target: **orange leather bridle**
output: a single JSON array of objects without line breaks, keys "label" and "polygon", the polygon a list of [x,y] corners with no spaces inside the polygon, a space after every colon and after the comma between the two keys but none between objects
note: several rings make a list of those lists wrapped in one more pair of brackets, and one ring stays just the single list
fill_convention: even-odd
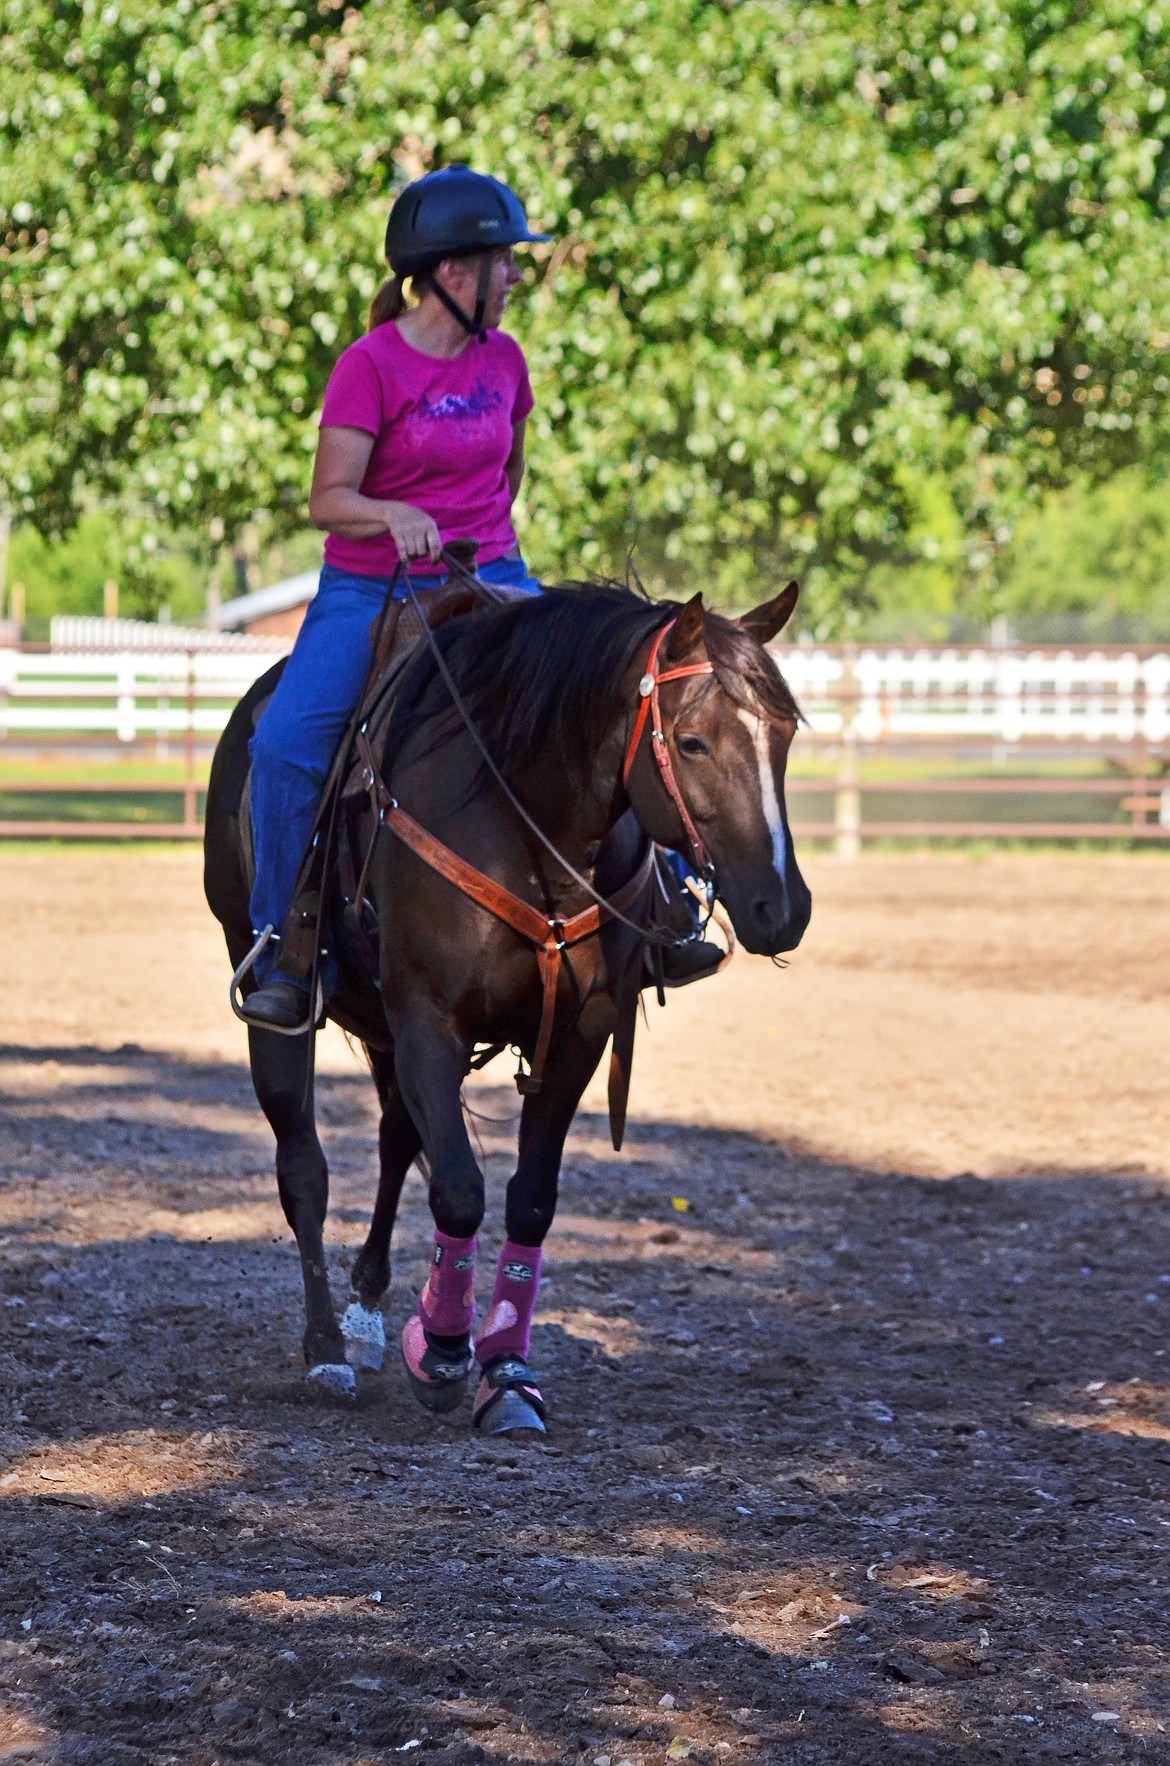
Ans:
[{"label": "orange leather bridle", "polygon": [[659,684],[683,678],[714,673],[711,661],[696,663],[658,672],[657,663],[662,644],[678,621],[672,619],[657,635],[648,657],[647,667],[639,683],[641,703],[625,758],[622,774],[623,785],[627,785],[633,763],[649,717],[653,752],[666,790],[678,812],[691,845],[696,865],[702,870],[711,866],[710,854],[695,826],[679,787],[662,727],[659,699]]},{"label": "orange leather bridle", "polygon": [[[542,988],[541,1017],[529,1074],[517,1074],[517,1088],[527,1096],[540,1090],[553,1030],[559,979],[569,947],[596,934],[608,916],[623,920],[649,880],[654,864],[654,847],[651,843],[637,872],[612,898],[602,899],[568,919],[541,912],[452,851],[401,808],[384,783],[363,724],[355,737],[363,762],[363,779],[379,822],[392,830],[423,862],[534,946]],[[656,673],[661,645],[677,621],[671,620],[656,636],[639,687],[641,702],[622,771],[625,784],[650,713],[654,751],[666,789],[679,812],[698,866],[706,868],[710,859],[680,793],[662,731],[658,695],[659,683],[714,672],[710,661]]]}]

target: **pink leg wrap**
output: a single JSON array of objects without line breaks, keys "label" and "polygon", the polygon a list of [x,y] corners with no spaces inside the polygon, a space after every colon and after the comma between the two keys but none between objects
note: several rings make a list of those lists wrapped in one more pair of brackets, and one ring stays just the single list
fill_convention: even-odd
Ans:
[{"label": "pink leg wrap", "polygon": [[438,1337],[459,1337],[470,1331],[475,1317],[475,1272],[476,1238],[453,1238],[436,1229],[430,1273],[419,1300],[419,1316],[424,1327]]},{"label": "pink leg wrap", "polygon": [[541,1249],[521,1246],[507,1239],[501,1251],[490,1308],[476,1347],[476,1356],[482,1367],[503,1355],[525,1357],[529,1354],[531,1327],[540,1281]]}]

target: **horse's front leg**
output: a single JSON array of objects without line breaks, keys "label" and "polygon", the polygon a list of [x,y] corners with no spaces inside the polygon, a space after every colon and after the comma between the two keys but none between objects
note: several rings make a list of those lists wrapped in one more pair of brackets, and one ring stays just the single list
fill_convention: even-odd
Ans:
[{"label": "horse's front leg", "polygon": [[451,1026],[436,1013],[426,1010],[403,1016],[401,1027],[395,1026],[396,1073],[401,1092],[422,1141],[430,1169],[429,1201],[435,1225],[429,1276],[420,1296],[418,1311],[403,1330],[402,1353],[415,1395],[427,1409],[451,1411],[461,1403],[473,1365],[471,1331],[475,1316],[475,1266],[477,1235],[484,1215],[485,1181],[471,1145],[462,1112],[461,1087],[469,1066],[467,1050]]},{"label": "horse's front leg", "polygon": [[308,1069],[311,1053],[309,1037],[289,1038],[256,1028],[248,1029],[252,1078],[256,1095],[277,1139],[276,1166],[280,1199],[285,1216],[297,1240],[305,1291],[306,1323],[303,1346],[310,1379],[337,1395],[352,1397],[356,1384],[352,1369],[346,1363],[345,1344],[333,1309],[323,1242],[323,1230],[328,1204],[328,1169],[315,1127],[312,1082]]},{"label": "horse's front leg", "polygon": [[347,1342],[348,1359],[351,1365],[379,1371],[383,1365],[386,1343],[381,1301],[390,1284],[390,1242],[406,1174],[420,1149],[421,1138],[402,1097],[398,1084],[393,1052],[367,1049],[382,1108],[379,1132],[379,1185],[369,1233],[353,1267],[351,1278],[354,1296],[342,1319],[341,1328]]},{"label": "horse's front leg", "polygon": [[544,1432],[546,1412],[542,1394],[528,1363],[532,1322],[539,1291],[543,1243],[554,1219],[564,1142],[586,1085],[596,1068],[613,1023],[612,1004],[606,997],[598,997],[556,1043],[540,1092],[526,1098],[521,1119],[517,1168],[507,1187],[505,1220],[507,1237],[500,1254],[491,1302],[475,1352],[482,1374],[474,1405],[474,1424],[482,1433],[501,1434],[524,1430]]}]

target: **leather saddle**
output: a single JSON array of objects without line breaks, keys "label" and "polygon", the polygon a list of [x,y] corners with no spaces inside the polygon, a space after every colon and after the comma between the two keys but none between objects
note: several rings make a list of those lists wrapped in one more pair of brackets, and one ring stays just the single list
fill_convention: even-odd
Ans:
[{"label": "leather saddle", "polygon": [[[376,959],[372,915],[361,911],[359,884],[364,890],[366,855],[357,852],[356,811],[368,804],[367,753],[380,765],[397,694],[427,625],[432,631],[453,617],[473,611],[484,602],[471,585],[459,582],[429,591],[415,603],[394,601],[371,629],[371,642],[378,641],[369,675],[351,730],[340,744],[327,775],[310,838],[303,856],[286,922],[281,931],[281,970],[307,980],[313,970],[320,927],[326,868],[333,846],[338,864],[340,893],[340,912],[349,932],[357,934],[363,958]],[[240,823],[249,887],[254,875],[254,850],[249,809],[250,768],[241,794]],[[270,699],[264,698],[253,709],[253,726],[258,723]],[[358,729],[364,734],[360,751],[354,735]]]}]

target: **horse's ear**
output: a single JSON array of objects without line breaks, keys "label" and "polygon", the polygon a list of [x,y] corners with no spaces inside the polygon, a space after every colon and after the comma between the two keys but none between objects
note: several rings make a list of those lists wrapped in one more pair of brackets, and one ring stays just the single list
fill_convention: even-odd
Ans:
[{"label": "horse's ear", "polygon": [[793,579],[777,596],[742,615],[738,621],[739,625],[762,644],[768,643],[786,625],[794,610],[799,596],[799,583]]},{"label": "horse's ear", "polygon": [[705,612],[701,592],[697,592],[682,608],[675,621],[668,645],[668,654],[673,660],[682,657],[696,645],[704,632]]}]

